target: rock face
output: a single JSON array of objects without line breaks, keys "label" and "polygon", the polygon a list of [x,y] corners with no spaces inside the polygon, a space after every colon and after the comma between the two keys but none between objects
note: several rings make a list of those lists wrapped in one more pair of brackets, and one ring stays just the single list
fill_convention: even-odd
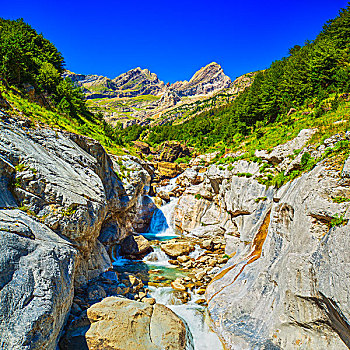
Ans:
[{"label": "rock face", "polygon": [[57,341],[70,309],[73,297],[74,274],[77,262],[77,252],[69,242],[61,238],[46,226],[31,218],[20,210],[0,210],[0,242],[1,246],[0,263],[0,349],[55,349]]},{"label": "rock face", "polygon": [[223,70],[219,64],[212,62],[195,73],[189,82],[185,81],[178,82],[171,84],[168,90],[163,81],[160,81],[155,73],[151,73],[148,69],[135,68],[113,79],[96,75],[84,75],[66,71],[65,76],[68,77],[77,85],[84,88],[87,98],[122,97],[131,97],[150,94],[155,95],[162,94],[162,99],[158,102],[162,105],[174,105],[179,101],[181,96],[190,96],[207,94],[230,87],[231,83],[231,79],[224,74]]},{"label": "rock face", "polygon": [[134,231],[132,225],[136,204],[142,202],[150,177],[149,172],[140,170],[137,178],[136,164],[133,179],[128,192],[124,187],[113,168],[113,163],[100,144],[94,140],[77,135],[44,128],[30,129],[22,122],[14,119],[0,121],[0,204],[0,239],[1,243],[0,266],[0,349],[55,349],[60,334],[72,304],[74,288],[85,284],[110,267],[111,261],[106,249],[118,242]]},{"label": "rock face", "polygon": [[[349,225],[331,228],[330,222],[336,214],[343,215],[346,221],[349,216],[348,206],[331,202],[331,195],[348,191],[339,181],[338,172],[328,168],[324,165],[319,165],[314,170],[280,189],[276,194],[277,201],[264,210],[256,226],[244,230],[246,235],[252,237],[255,243],[248,251],[243,248],[236,250],[239,252],[217,276],[207,290],[207,297],[210,313],[218,329],[232,349],[238,345],[244,349],[267,347],[275,349],[309,348],[316,349],[328,348],[333,349],[345,349],[349,344],[349,326],[347,322],[350,313],[348,295],[343,288],[350,283],[345,266],[350,263],[344,242],[349,231]],[[261,242],[264,238],[264,231],[267,236],[260,258]]]},{"label": "rock face", "polygon": [[198,70],[193,76],[189,82],[185,81],[181,82],[177,82],[171,85],[171,88],[176,91],[179,96],[190,96],[197,95],[208,94],[221,89],[230,87],[231,83],[231,79],[224,74],[223,70],[219,64],[213,62]]},{"label": "rock face", "polygon": [[165,349],[174,350],[194,349],[189,339],[191,336],[183,321],[178,316],[165,306],[160,304],[151,305],[147,303],[142,303],[118,297],[108,297],[101,302],[94,305],[87,310],[87,314],[82,316],[71,326],[61,344],[61,349],[85,349],[96,350],[101,349],[132,350],[136,349],[159,350]]},{"label": "rock face", "polygon": [[156,158],[160,161],[169,162],[173,162],[177,159],[183,157],[190,156],[191,152],[191,150],[186,146],[177,141],[166,141],[156,151],[160,155]]},{"label": "rock face", "polygon": [[[76,85],[82,88],[88,101],[87,104],[93,112],[100,111],[104,116],[106,121],[114,126],[120,123],[125,128],[135,124],[146,125],[153,124],[160,125],[170,122],[190,112],[194,114],[208,108],[208,98],[215,98],[210,105],[218,107],[226,104],[231,101],[252,82],[255,74],[246,74],[232,83],[229,77],[225,75],[219,64],[213,62],[202,68],[188,81],[178,82],[171,85],[160,81],[155,73],[151,73],[146,69],[136,68],[122,74],[114,79],[96,75],[88,75],[76,74],[69,71],[65,71],[65,76],[69,77]],[[224,98],[216,95],[224,89],[228,94]]]},{"label": "rock face", "polygon": [[[349,334],[350,300],[347,290],[350,282],[347,270],[350,261],[346,242],[349,230],[350,209],[349,202],[348,160],[342,165],[331,160],[320,161],[314,169],[278,189],[260,184],[258,180],[265,176],[259,164],[240,160],[225,166],[212,165],[208,168],[197,166],[188,169],[177,178],[177,187],[172,191],[180,196],[174,212],[176,227],[182,234],[209,238],[205,245],[211,247],[209,239],[225,238],[225,253],[233,257],[215,275],[206,290],[206,298],[215,329],[230,349],[344,349],[350,347]],[[304,153],[308,152],[316,159],[328,148],[345,139],[342,135],[329,138],[317,150],[304,145],[311,136],[314,130],[304,130],[293,140],[277,147],[270,153],[261,151],[258,155],[263,157],[263,168],[288,172]],[[292,154],[295,149],[301,149],[299,155],[293,160]],[[335,198],[343,198],[340,204]]]},{"label": "rock face", "polygon": [[134,96],[150,94],[156,95],[162,92],[165,86],[163,82],[159,80],[156,74],[152,73],[147,69],[142,69],[138,67],[120,75],[114,79],[110,79],[106,77],[95,75],[87,75],[77,74],[67,71],[65,75],[71,79],[75,83],[79,86],[84,88],[87,98],[102,98],[106,97],[110,98],[115,97],[134,97]]}]

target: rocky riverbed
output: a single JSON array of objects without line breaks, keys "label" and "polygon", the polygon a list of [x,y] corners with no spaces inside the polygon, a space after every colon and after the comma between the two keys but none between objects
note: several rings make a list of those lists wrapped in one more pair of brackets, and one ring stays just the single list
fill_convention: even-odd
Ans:
[{"label": "rocky riverbed", "polygon": [[[5,118],[0,123],[0,238],[1,242],[0,279],[0,349],[77,349],[134,349],[138,343],[146,349],[220,349],[224,345],[231,349],[267,348],[272,349],[345,349],[349,347],[349,257],[348,241],[350,213],[349,203],[350,165],[344,145],[348,145],[349,133],[334,135],[316,147],[306,144],[315,130],[303,130],[297,138],[268,152],[259,150],[254,161],[237,160],[227,164],[209,164],[218,154],[202,155],[181,167],[169,162],[155,166],[145,160],[130,156],[110,157],[98,142],[82,136],[43,127],[34,129],[24,120]],[[278,188],[264,184],[271,174],[279,172],[289,173],[300,169],[304,153],[317,161],[311,171],[301,173],[293,180]]]}]

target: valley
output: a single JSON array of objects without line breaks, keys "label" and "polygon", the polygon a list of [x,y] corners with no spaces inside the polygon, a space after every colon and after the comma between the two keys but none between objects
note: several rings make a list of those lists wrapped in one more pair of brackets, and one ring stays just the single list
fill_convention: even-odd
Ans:
[{"label": "valley", "polygon": [[74,73],[66,68],[63,57],[56,47],[22,20],[0,20],[0,350],[105,350],[213,350],[290,349],[341,350],[350,349],[350,257],[348,244],[350,229],[350,62],[349,40],[350,6],[326,23],[315,40],[291,47],[287,56],[275,61],[266,69],[248,73],[231,80],[218,63],[212,62],[198,70],[188,81],[164,82],[147,69],[135,68],[114,78]]}]

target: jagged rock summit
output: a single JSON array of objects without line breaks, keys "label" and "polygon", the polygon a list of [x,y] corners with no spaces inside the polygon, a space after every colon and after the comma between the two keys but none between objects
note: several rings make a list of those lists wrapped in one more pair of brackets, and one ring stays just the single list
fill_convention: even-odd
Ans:
[{"label": "jagged rock summit", "polygon": [[148,69],[142,69],[138,67],[130,70],[113,79],[98,75],[89,75],[77,74],[66,70],[66,76],[72,79],[72,81],[83,88],[88,99],[94,98],[131,97],[150,94],[156,96],[166,94],[170,91],[180,96],[191,96],[207,94],[230,87],[231,83],[231,79],[225,75],[222,68],[219,64],[213,62],[198,70],[189,81],[179,81],[169,86],[159,79],[155,73],[151,73]]},{"label": "jagged rock summit", "polygon": [[106,98],[119,97],[131,97],[150,94],[157,95],[163,91],[165,86],[164,82],[160,81],[155,73],[151,73],[148,69],[142,69],[139,66],[126,72],[113,79],[97,75],[90,75],[76,74],[66,70],[66,76],[72,79],[73,82],[82,87],[87,98],[101,98],[108,97]]},{"label": "jagged rock summit", "polygon": [[[206,100],[214,98],[217,107],[228,102],[227,97],[231,101],[253,81],[254,73],[250,73],[233,82],[224,72],[221,66],[217,62],[212,62],[198,70],[189,81],[178,81],[172,84],[162,82],[155,73],[151,73],[148,69],[143,69],[139,67],[130,70],[113,79],[98,75],[86,75],[73,73],[67,70],[64,75],[70,78],[76,85],[82,88],[87,100],[87,105],[93,112],[100,111],[104,116],[107,122],[114,126],[120,122],[124,128],[135,124],[146,125],[150,124],[161,125],[179,118],[186,112],[204,110],[210,103]],[[216,98],[218,93],[226,93],[225,99]]]},{"label": "jagged rock summit", "polygon": [[221,66],[217,62],[213,62],[203,67],[193,75],[189,82],[185,81],[181,82],[177,82],[171,85],[171,88],[175,90],[180,96],[192,96],[197,95],[208,94],[225,88],[229,88],[231,84],[231,79],[225,75]]}]

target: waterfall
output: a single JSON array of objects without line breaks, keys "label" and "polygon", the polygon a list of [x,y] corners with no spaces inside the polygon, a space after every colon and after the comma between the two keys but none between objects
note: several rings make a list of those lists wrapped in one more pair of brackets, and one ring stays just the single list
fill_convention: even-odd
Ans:
[{"label": "waterfall", "polygon": [[148,232],[144,233],[143,236],[150,240],[166,240],[177,237],[175,233],[174,226],[174,221],[173,216],[176,204],[177,204],[178,200],[177,198],[172,198],[170,202],[155,211],[149,226]]},{"label": "waterfall", "polygon": [[166,267],[173,267],[173,265],[169,264],[168,259],[169,261],[169,257],[158,247],[154,247],[154,251],[148,254],[143,260],[146,264],[161,266]]}]

